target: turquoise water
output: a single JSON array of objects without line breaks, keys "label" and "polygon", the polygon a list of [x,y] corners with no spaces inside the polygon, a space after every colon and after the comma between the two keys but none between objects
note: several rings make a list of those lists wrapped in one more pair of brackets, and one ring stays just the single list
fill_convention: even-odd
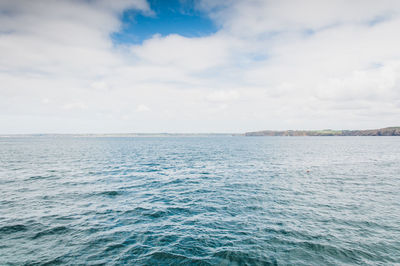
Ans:
[{"label": "turquoise water", "polygon": [[400,137],[204,137],[172,138],[120,138],[26,137],[22,138],[0,138],[0,264],[63,264],[200,265],[329,265],[368,264],[391,265],[400,262]]}]

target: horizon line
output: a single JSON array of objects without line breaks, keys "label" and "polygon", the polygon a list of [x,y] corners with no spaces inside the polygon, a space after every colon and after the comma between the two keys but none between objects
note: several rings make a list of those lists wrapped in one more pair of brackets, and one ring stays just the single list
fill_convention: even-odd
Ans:
[{"label": "horizon line", "polygon": [[281,129],[277,130],[271,129],[267,129],[247,131],[237,132],[128,132],[106,133],[0,133],[0,136],[29,136],[52,135],[242,135],[247,133],[260,132],[270,131],[274,132],[297,131],[356,131],[360,131],[377,130],[395,128],[400,128],[400,126],[389,126],[385,127],[378,128],[356,129],[333,129],[329,128],[321,129]]}]

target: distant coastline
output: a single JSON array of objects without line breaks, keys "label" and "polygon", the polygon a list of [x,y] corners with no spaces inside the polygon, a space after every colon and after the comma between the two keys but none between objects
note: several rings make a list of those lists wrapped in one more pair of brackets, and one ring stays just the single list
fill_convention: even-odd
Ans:
[{"label": "distant coastline", "polygon": [[32,134],[0,134],[0,138],[19,137],[35,137],[54,138],[73,137],[96,138],[120,138],[143,137],[156,137],[160,138],[165,137],[216,137],[257,136],[400,136],[400,127],[385,127],[387,128],[362,130],[333,130],[329,129],[319,130],[270,130],[257,131],[242,133],[102,133],[80,133],[60,134],[54,133]]},{"label": "distant coastline", "polygon": [[329,129],[319,130],[290,130],[280,131],[268,130],[251,132],[247,132],[243,135],[248,136],[400,136],[400,127],[388,127],[386,128],[377,129],[361,130],[333,130]]}]

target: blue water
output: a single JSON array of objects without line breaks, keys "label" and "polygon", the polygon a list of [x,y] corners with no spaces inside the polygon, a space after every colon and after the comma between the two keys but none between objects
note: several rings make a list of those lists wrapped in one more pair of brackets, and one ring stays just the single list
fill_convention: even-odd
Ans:
[{"label": "blue water", "polygon": [[393,264],[400,263],[400,137],[210,137],[166,138],[126,138],[22,137],[18,138],[0,138],[0,264],[97,264],[117,265],[121,264],[142,265],[298,265]]}]

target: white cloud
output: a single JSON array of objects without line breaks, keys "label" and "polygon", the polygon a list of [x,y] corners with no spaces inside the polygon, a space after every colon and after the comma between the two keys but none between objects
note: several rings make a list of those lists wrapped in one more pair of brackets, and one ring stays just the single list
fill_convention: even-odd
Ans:
[{"label": "white cloud", "polygon": [[47,98],[43,98],[41,102],[44,104],[46,104],[50,103],[50,100]]},{"label": "white cloud", "polygon": [[63,105],[63,109],[69,110],[74,109],[79,109],[84,110],[88,109],[88,107],[85,103],[81,102],[77,101],[79,102],[66,103],[68,104]]},{"label": "white cloud", "polygon": [[215,91],[211,93],[208,94],[206,98],[207,100],[217,102],[222,102],[231,101],[239,99],[240,96],[238,92],[233,90],[229,90],[231,91]]},{"label": "white cloud", "polygon": [[141,132],[179,131],[220,132],[265,129],[312,128],[369,128],[394,125],[400,121],[400,35],[396,33],[400,27],[400,5],[398,1],[319,1],[271,1],[267,0],[241,1],[199,1],[197,7],[207,12],[220,28],[217,33],[205,37],[189,38],[174,34],[164,37],[157,35],[139,45],[115,45],[109,36],[121,28],[120,14],[129,7],[154,16],[145,0],[131,0],[105,1],[39,0],[35,1],[0,1],[0,133],[39,132]]},{"label": "white cloud", "polygon": [[141,105],[138,105],[136,109],[138,113],[139,112],[145,112],[150,111],[150,108],[143,104],[139,104]]},{"label": "white cloud", "polygon": [[230,46],[225,40],[216,36],[197,38],[188,38],[177,35],[169,35],[165,37],[161,37],[155,34],[152,39],[145,41],[143,45],[132,46],[132,53],[145,63],[154,65],[167,67],[170,66],[176,66],[186,71],[194,70],[195,71],[204,70],[226,64],[228,58]]},{"label": "white cloud", "polygon": [[216,20],[226,31],[235,34],[248,37],[252,36],[265,37],[267,33],[272,33],[303,30],[318,30],[339,25],[357,23],[366,24],[376,22],[397,16],[399,11],[399,3],[395,0],[383,0],[378,3],[373,0],[337,0],[333,1],[325,0],[283,0],[279,1],[269,0],[252,0],[244,1],[240,0],[222,1],[202,0],[199,6],[199,8],[210,12],[210,16]]}]

